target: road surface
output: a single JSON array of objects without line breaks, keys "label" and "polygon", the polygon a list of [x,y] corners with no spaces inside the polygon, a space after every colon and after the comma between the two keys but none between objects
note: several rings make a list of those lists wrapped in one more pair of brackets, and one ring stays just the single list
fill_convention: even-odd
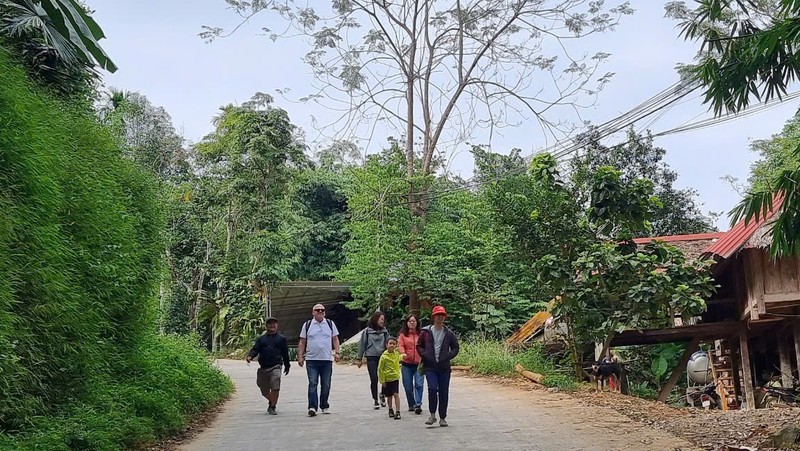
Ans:
[{"label": "road surface", "polygon": [[213,423],[190,441],[179,447],[181,451],[312,450],[318,451],[341,450],[467,450],[686,450],[695,449],[686,441],[635,422],[609,409],[587,406],[565,394],[524,390],[512,385],[453,374],[447,428],[424,426],[427,410],[420,416],[408,411],[403,398],[402,420],[389,420],[386,409],[373,410],[366,369],[345,365],[335,365],[330,402],[331,414],[308,417],[306,395],[307,381],[304,369],[293,363],[290,374],[283,379],[277,417],[266,414],[267,403],[261,396],[255,384],[256,362],[249,367],[242,361],[220,360],[217,365],[232,378],[237,387],[236,392]]}]

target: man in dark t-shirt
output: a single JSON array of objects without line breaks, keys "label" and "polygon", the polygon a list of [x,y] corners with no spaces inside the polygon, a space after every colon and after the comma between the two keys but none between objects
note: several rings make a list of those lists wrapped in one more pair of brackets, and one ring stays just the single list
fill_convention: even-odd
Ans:
[{"label": "man in dark t-shirt", "polygon": [[281,367],[284,367],[283,375],[289,374],[290,362],[286,338],[278,332],[278,322],[276,318],[270,316],[267,320],[267,329],[266,333],[257,338],[254,345],[245,359],[249,363],[258,356],[259,367],[256,382],[263,396],[267,399],[269,404],[267,413],[271,415],[277,415],[276,407],[279,395],[281,376]]}]

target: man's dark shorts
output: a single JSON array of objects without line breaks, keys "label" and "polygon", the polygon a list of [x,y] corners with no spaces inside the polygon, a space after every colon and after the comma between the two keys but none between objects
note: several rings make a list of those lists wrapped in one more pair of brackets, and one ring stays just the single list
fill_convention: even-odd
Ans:
[{"label": "man's dark shorts", "polygon": [[279,390],[280,388],[282,366],[279,364],[269,368],[259,368],[257,372],[257,385],[261,390],[263,395],[270,390]]},{"label": "man's dark shorts", "polygon": [[382,392],[384,396],[388,397],[393,395],[399,393],[399,379],[394,381],[388,381],[385,383],[385,387],[382,388]]}]

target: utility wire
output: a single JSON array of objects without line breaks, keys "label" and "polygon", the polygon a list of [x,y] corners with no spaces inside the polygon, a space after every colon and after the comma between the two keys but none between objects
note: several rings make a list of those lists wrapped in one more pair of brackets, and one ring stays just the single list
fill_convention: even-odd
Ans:
[{"label": "utility wire", "polygon": [[[598,126],[601,131],[592,138],[598,140],[623,130],[633,125],[637,121],[661,111],[661,116],[672,107],[690,100],[679,101],[695,90],[699,86],[679,86],[673,85],[627,113]],[[758,103],[738,112],[693,122],[653,134],[652,137],[659,137],[677,134],[707,128],[757,114],[777,107],[783,102],[800,98],[800,91],[785,96],[781,99]],[[396,197],[400,202],[390,206],[408,205],[425,201],[429,202],[454,193],[472,190],[484,185],[527,172],[529,167],[525,166],[518,169],[506,172],[495,177],[479,179],[474,177],[469,179],[464,183],[444,190],[410,193],[405,193]],[[569,145],[551,146],[538,153],[542,153],[558,149],[553,154],[557,162],[561,163],[572,160],[577,156],[576,152],[586,146],[586,141],[576,138]],[[617,149],[625,145],[628,141],[623,141],[614,145],[605,147],[604,152]],[[627,122],[619,119],[624,117],[628,117]],[[652,119],[648,125],[652,125],[656,121]],[[402,199],[410,196],[415,199]]]}]

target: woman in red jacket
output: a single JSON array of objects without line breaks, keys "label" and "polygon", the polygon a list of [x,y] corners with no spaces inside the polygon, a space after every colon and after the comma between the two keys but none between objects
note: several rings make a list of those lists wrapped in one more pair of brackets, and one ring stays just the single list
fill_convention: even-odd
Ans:
[{"label": "woman in red jacket", "polygon": [[406,355],[401,362],[401,367],[402,379],[409,408],[409,411],[414,411],[417,415],[422,413],[421,405],[423,392],[424,377],[417,371],[421,358],[417,350],[417,346],[420,330],[420,323],[418,317],[411,313],[405,320],[400,331],[398,343],[399,353]]}]

